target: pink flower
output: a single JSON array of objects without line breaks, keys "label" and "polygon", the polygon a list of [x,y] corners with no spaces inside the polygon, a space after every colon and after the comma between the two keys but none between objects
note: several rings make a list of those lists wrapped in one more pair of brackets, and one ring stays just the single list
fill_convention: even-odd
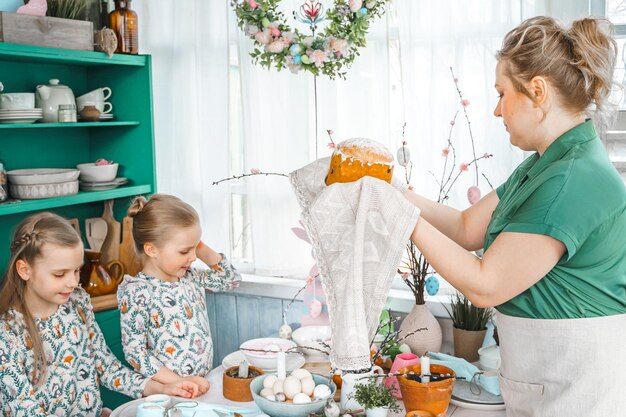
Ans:
[{"label": "pink flower", "polygon": [[334,131],[329,129],[327,131],[328,135],[333,135],[334,133]]},{"label": "pink flower", "polygon": [[450,149],[449,148],[446,148],[442,149],[442,155],[443,157],[447,157],[449,154]]},{"label": "pink flower", "polygon": [[407,141],[403,141],[402,144],[404,146],[406,146],[408,144]]},{"label": "pink flower", "polygon": [[465,107],[469,106],[470,102],[468,99],[464,99],[461,101],[461,105],[464,107]]},{"label": "pink flower", "polygon": [[468,170],[469,166],[469,164],[465,163],[461,163],[459,166],[460,171],[462,171],[463,172]]},{"label": "pink flower", "polygon": [[453,119],[451,122],[450,120],[450,125],[453,126],[455,125],[455,121]]},{"label": "pink flower", "polygon": [[409,273],[407,272],[403,272],[401,275],[401,276],[404,281],[408,281],[409,277]]},{"label": "pink flower", "polygon": [[335,149],[336,145],[334,142],[329,142],[327,145],[329,149]]},{"label": "pink flower", "polygon": [[311,54],[309,55],[310,57],[311,62],[317,66],[318,68],[323,66],[324,62],[328,61],[327,60],[327,56],[325,52],[321,50],[313,50]]},{"label": "pink flower", "polygon": [[414,189],[415,188],[411,185],[409,185],[408,187],[408,191],[409,190],[413,191]]},{"label": "pink flower", "polygon": [[345,39],[334,39],[330,41],[330,50],[338,56],[342,56],[346,55],[348,48],[348,41]]},{"label": "pink flower", "polygon": [[251,10],[256,10],[254,9],[258,8],[258,5],[255,0],[248,0],[248,4]]},{"label": "pink flower", "polygon": [[282,52],[288,45],[287,43],[281,40],[277,40],[267,45],[267,50],[272,53],[276,53],[277,54]]},{"label": "pink flower", "polygon": [[266,45],[270,43],[271,41],[271,35],[268,29],[265,29],[265,30],[257,32],[255,35],[255,40],[261,44]]},{"label": "pink flower", "polygon": [[282,32],[282,36],[284,41],[290,44],[294,42],[295,34],[292,32]]},{"label": "pink flower", "polygon": [[250,170],[251,174],[252,174],[256,175],[261,173],[261,170],[258,168],[251,168]]},{"label": "pink flower", "polygon": [[307,276],[306,281],[307,285],[310,285],[314,282],[315,278],[316,277],[311,276]]},{"label": "pink flower", "polygon": [[355,13],[361,9],[363,4],[362,0],[349,0],[349,7],[351,11],[351,12]]},{"label": "pink flower", "polygon": [[275,27],[271,27],[270,30],[271,35],[275,37],[279,37],[281,33],[279,29]]}]

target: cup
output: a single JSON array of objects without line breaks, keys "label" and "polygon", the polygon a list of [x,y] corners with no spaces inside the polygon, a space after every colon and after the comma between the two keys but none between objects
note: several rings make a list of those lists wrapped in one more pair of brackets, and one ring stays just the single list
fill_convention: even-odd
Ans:
[{"label": "cup", "polygon": [[34,109],[35,105],[35,93],[5,93],[0,95],[0,109],[5,110],[27,110]]},{"label": "cup", "polygon": [[77,109],[79,113],[87,106],[93,106],[102,114],[109,113],[113,110],[113,105],[109,102],[100,101],[96,100],[92,100],[82,99],[80,98],[76,99]]},{"label": "cup", "polygon": [[164,417],[166,409],[162,406],[154,403],[145,402],[138,405],[136,409],[136,417]]},{"label": "cup", "polygon": [[145,403],[149,403],[159,405],[165,408],[169,408],[171,404],[171,399],[168,395],[162,394],[156,394],[148,396],[144,399]]},{"label": "cup", "polygon": [[[111,103],[106,102],[107,99],[111,97],[112,91],[109,87],[103,87],[91,91],[80,96],[76,98],[76,102],[78,111],[82,110],[85,105],[93,105],[102,113],[110,113],[113,107]],[[105,104],[109,104],[109,109],[105,111]]]}]

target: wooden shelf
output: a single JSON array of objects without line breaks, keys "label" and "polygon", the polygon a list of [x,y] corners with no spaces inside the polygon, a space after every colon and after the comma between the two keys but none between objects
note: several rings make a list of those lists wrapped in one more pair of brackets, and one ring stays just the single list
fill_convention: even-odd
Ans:
[{"label": "wooden shelf", "polygon": [[103,127],[130,126],[136,126],[141,123],[137,121],[114,121],[109,122],[89,122],[67,123],[41,123],[19,124],[6,124],[0,123],[0,129],[28,129],[51,128],[80,128]]},{"label": "wooden shelf", "polygon": [[5,203],[0,206],[0,215],[6,215],[41,210],[45,210],[53,208],[94,202],[151,193],[152,189],[152,185],[137,185],[133,186],[120,187],[112,190],[100,191],[80,192],[75,195],[62,197],[33,200],[23,200],[13,203]]},{"label": "wooden shelf", "polygon": [[145,66],[148,60],[144,55],[133,55],[115,54],[109,58],[107,54],[100,52],[83,51],[51,48],[36,46],[14,44],[0,43],[0,55],[7,57],[11,57],[11,60],[17,62],[42,63],[46,63],[87,66],[105,66],[109,65],[126,66]]},{"label": "wooden shelf", "polygon": [[117,309],[118,307],[117,297],[116,294],[111,294],[107,295],[94,297],[91,297],[91,302],[93,307],[93,311],[96,312],[104,311],[108,310]]}]

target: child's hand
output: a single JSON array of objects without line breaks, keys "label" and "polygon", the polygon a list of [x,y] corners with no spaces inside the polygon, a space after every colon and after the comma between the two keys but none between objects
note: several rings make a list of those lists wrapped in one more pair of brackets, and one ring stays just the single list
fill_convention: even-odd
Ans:
[{"label": "child's hand", "polygon": [[196,248],[196,253],[197,257],[205,263],[213,268],[216,267],[221,269],[217,264],[223,259],[222,255],[211,248],[205,244],[201,240]]},{"label": "child's hand", "polygon": [[207,393],[210,389],[210,385],[209,381],[202,377],[198,376],[189,376],[181,378],[181,381],[188,381],[194,383],[198,386],[199,391],[199,395],[203,395]]},{"label": "child's hand", "polygon": [[161,393],[172,396],[177,396],[185,398],[195,398],[200,391],[198,384],[185,379],[183,379],[177,382],[167,384],[163,384]]}]

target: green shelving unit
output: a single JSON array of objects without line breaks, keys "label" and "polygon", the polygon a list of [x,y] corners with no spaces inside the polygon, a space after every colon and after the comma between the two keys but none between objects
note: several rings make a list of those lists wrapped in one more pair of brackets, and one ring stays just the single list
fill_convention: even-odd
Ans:
[{"label": "green shelving unit", "polygon": [[[48,80],[55,78],[72,89],[76,97],[94,89],[107,86],[112,89],[111,101],[115,117],[113,121],[81,123],[0,124],[0,158],[5,164],[7,170],[31,168],[74,168],[78,164],[104,158],[118,162],[120,166],[117,176],[129,178],[128,184],[112,190],[91,192],[81,192],[76,195],[50,199],[28,200],[0,204],[0,271],[4,272],[9,256],[9,244],[16,225],[27,216],[39,211],[49,210],[67,218],[79,218],[83,230],[85,218],[102,216],[104,200],[114,199],[115,218],[122,221],[132,197],[156,192],[151,67],[151,57],[146,55],[134,56],[116,54],[109,58],[105,53],[78,51],[0,43],[0,81],[4,84],[5,92],[34,92],[37,85],[48,84]],[[117,356],[121,358],[121,349],[115,344],[120,334],[117,309],[95,314],[106,338],[111,343]],[[129,398],[103,390],[104,405],[114,408]]]}]

